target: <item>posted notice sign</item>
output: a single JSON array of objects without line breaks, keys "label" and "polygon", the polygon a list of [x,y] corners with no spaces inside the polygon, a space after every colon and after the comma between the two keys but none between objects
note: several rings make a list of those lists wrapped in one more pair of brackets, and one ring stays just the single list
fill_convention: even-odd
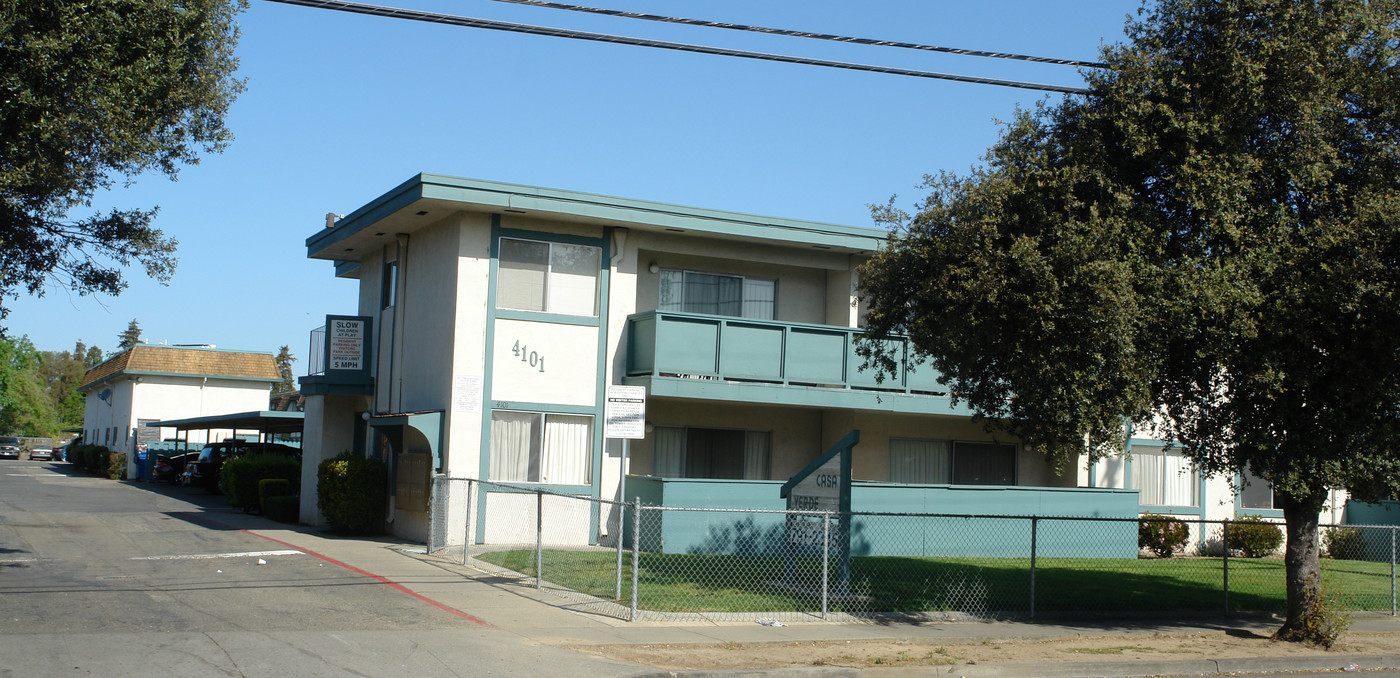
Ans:
[{"label": "posted notice sign", "polygon": [[605,411],[605,438],[614,439],[641,439],[645,437],[645,415],[646,391],[644,386],[632,386],[612,385],[607,388]]},{"label": "posted notice sign", "polygon": [[328,320],[327,334],[328,352],[328,370],[361,370],[365,368],[364,360],[367,337],[367,321],[357,318],[334,318]]}]

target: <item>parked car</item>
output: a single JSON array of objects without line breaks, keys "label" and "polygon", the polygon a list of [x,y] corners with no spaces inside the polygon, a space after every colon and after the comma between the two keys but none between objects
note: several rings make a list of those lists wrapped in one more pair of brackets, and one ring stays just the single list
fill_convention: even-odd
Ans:
[{"label": "parked car", "polygon": [[274,454],[300,458],[301,452],[298,448],[280,444],[255,442],[232,441],[208,444],[199,452],[197,457],[188,462],[182,475],[182,482],[187,485],[201,487],[211,492],[220,492],[220,470],[227,459],[248,454]]},{"label": "parked car", "polygon": [[29,456],[29,460],[39,460],[52,461],[54,458],[54,450],[50,447],[35,447],[30,449]]},{"label": "parked car", "polygon": [[0,438],[0,458],[20,459],[22,447],[22,442],[18,437],[4,436]]},{"label": "parked car", "polygon": [[152,482],[165,482],[173,484],[181,484],[184,472],[188,464],[198,459],[200,452],[196,451],[157,455],[153,468]]}]

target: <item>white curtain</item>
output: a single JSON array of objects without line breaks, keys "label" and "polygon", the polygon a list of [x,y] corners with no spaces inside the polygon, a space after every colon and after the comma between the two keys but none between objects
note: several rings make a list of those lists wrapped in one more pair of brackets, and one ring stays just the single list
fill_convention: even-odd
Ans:
[{"label": "white curtain", "polygon": [[501,237],[499,246],[498,261],[497,308],[542,311],[546,310],[546,278],[549,265],[549,244]]},{"label": "white curtain", "polygon": [[771,437],[768,432],[758,431],[747,431],[745,435],[744,462],[744,479],[768,480],[770,476],[770,463]]},{"label": "white curtain", "polygon": [[947,441],[925,440],[890,439],[890,482],[925,484],[946,484],[950,482],[951,452],[951,443]]},{"label": "white curtain", "polygon": [[685,429],[677,427],[656,426],[653,430],[653,451],[652,476],[677,478],[684,477],[685,459],[684,455],[686,435]]},{"label": "white curtain", "polygon": [[561,485],[585,485],[590,483],[592,429],[592,416],[549,414],[545,416],[542,475],[540,482]]},{"label": "white curtain", "polygon": [[548,312],[580,316],[593,316],[597,314],[597,291],[600,266],[600,248],[556,243],[551,245],[548,287]]},{"label": "white curtain", "polygon": [[1184,506],[1188,507],[1197,506],[1197,494],[1198,482],[1188,460],[1180,450],[1169,450],[1164,453],[1164,486],[1163,491],[1164,505],[1173,506]]},{"label": "white curtain", "polygon": [[770,280],[745,278],[743,284],[743,294],[742,317],[754,319],[771,320],[775,318],[776,280]]},{"label": "white curtain", "polygon": [[[539,415],[534,413],[503,411],[492,412],[490,447],[490,479],[505,482],[535,482],[539,480],[531,474],[531,457],[537,455],[537,448],[532,451]],[[538,470],[538,461],[534,465]]]}]

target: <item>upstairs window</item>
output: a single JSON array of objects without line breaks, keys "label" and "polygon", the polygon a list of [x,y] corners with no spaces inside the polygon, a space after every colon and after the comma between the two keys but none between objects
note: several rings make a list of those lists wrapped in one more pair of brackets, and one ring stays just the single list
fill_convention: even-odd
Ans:
[{"label": "upstairs window", "polygon": [[598,311],[598,284],[602,250],[597,247],[546,242],[504,237],[500,239],[497,290],[497,308],[534,311],[577,316],[596,316]]},{"label": "upstairs window", "polygon": [[776,280],[670,269],[662,269],[660,273],[660,288],[658,300],[658,310],[769,320],[775,319]]},{"label": "upstairs window", "polygon": [[1199,507],[1199,476],[1181,450],[1147,446],[1133,446],[1132,451],[1132,488],[1140,492],[1140,505],[1151,506]]}]

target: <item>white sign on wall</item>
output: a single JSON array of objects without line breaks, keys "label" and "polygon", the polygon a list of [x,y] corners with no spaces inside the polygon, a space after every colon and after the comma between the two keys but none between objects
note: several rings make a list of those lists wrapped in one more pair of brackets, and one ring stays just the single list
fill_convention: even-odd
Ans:
[{"label": "white sign on wall", "polygon": [[482,413],[483,385],[483,375],[455,375],[453,385],[453,411],[463,413]]},{"label": "white sign on wall", "polygon": [[327,331],[329,358],[328,370],[360,370],[365,368],[363,360],[366,337],[366,324],[363,320],[338,318],[331,321]]},{"label": "white sign on wall", "polygon": [[607,388],[605,410],[605,438],[616,439],[643,439],[645,435],[645,417],[646,391],[644,386],[611,385]]}]

